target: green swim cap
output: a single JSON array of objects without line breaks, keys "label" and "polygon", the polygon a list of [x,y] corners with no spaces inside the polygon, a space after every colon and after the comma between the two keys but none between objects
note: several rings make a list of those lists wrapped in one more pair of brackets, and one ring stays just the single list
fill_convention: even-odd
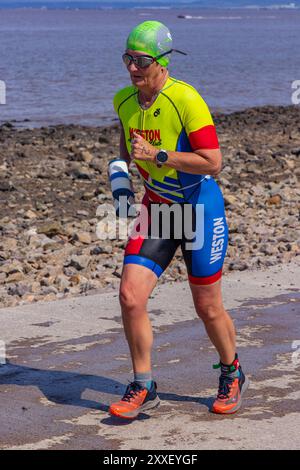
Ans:
[{"label": "green swim cap", "polygon": [[[157,21],[146,21],[136,26],[130,33],[127,39],[126,48],[132,50],[145,52],[147,54],[155,57],[172,49],[172,37],[168,28],[163,24]],[[167,55],[157,60],[162,66],[166,67],[169,63],[169,58]]]}]

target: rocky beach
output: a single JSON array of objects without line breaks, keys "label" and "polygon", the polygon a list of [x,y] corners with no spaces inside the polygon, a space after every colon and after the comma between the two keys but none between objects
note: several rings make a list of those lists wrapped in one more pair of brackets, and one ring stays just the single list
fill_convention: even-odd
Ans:
[{"label": "rocky beach", "polygon": [[[117,124],[107,127],[86,127],[74,125],[61,125],[30,129],[18,129],[12,121],[0,125],[0,308],[114,290],[119,286],[125,240],[99,240],[95,230],[100,220],[96,210],[100,204],[112,204],[112,198],[107,173],[108,161],[118,155],[119,129]],[[264,106],[227,114],[215,113],[214,118],[223,155],[223,170],[216,179],[224,195],[230,234],[223,275],[233,270],[241,271],[288,262],[300,254],[299,228],[300,124],[300,106]],[[159,283],[182,281],[187,278],[185,266],[179,249],[170,266],[160,279]],[[137,202],[141,201],[144,190],[136,169],[132,164],[131,173]]]}]

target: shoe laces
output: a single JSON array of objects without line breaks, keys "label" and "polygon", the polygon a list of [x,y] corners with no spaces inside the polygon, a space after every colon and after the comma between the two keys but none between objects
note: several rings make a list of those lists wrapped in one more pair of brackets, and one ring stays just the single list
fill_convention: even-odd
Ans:
[{"label": "shoe laces", "polygon": [[140,384],[139,384],[136,382],[131,382],[127,387],[124,395],[122,399],[122,401],[129,402],[138,395],[139,392],[143,389]]},{"label": "shoe laces", "polygon": [[217,397],[220,399],[228,399],[230,394],[233,383],[237,376],[233,376],[232,373],[238,370],[239,364],[236,357],[236,359],[232,365],[228,366],[223,366],[220,361],[218,364],[214,364],[213,367],[215,369],[221,368],[221,374],[219,380],[219,387]]},{"label": "shoe laces", "polygon": [[230,376],[232,375],[222,373],[220,376],[219,381],[219,386],[218,393],[217,397],[221,399],[225,399],[229,398],[229,396],[231,389],[233,383],[235,379],[235,377]]}]

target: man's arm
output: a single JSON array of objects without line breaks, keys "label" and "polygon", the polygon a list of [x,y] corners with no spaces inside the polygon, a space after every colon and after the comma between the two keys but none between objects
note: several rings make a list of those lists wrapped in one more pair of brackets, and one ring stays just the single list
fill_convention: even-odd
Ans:
[{"label": "man's arm", "polygon": [[[126,161],[128,169],[128,174],[129,172],[129,168],[131,160],[131,157],[127,149],[124,129],[122,123],[120,123],[121,128],[120,137],[120,157],[124,159]],[[131,189],[134,194],[134,188],[131,179],[129,178]]]},{"label": "man's arm", "polygon": [[206,174],[210,175],[215,176],[220,173],[222,166],[222,154],[220,149],[199,149],[192,152],[181,152],[169,151],[167,152],[169,157],[166,166],[173,168],[177,170],[182,171],[193,174]]},{"label": "man's arm", "polygon": [[122,125],[121,123],[120,141],[120,157],[127,161],[128,169],[131,161],[130,155],[127,149],[126,143],[124,130]]},{"label": "man's arm", "polygon": [[[185,152],[169,151],[166,149],[169,158],[165,165],[180,171],[193,174],[206,174],[214,176],[221,172],[222,162],[222,156],[220,148],[214,149],[198,149],[191,152]],[[158,153],[158,149],[153,146],[136,133],[134,133],[134,138],[132,144],[131,158],[149,161],[156,163],[156,154]]]}]

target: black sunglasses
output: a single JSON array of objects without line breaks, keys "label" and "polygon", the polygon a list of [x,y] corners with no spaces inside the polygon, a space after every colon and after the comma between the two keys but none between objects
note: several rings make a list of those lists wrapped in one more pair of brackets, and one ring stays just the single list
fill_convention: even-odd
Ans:
[{"label": "black sunglasses", "polygon": [[124,63],[127,67],[133,62],[139,68],[145,68],[149,67],[152,63],[156,61],[162,57],[173,52],[177,52],[184,55],[188,55],[184,52],[180,51],[176,49],[172,49],[159,55],[155,57],[154,57],[147,55],[133,56],[127,53],[123,53],[122,58]]}]

